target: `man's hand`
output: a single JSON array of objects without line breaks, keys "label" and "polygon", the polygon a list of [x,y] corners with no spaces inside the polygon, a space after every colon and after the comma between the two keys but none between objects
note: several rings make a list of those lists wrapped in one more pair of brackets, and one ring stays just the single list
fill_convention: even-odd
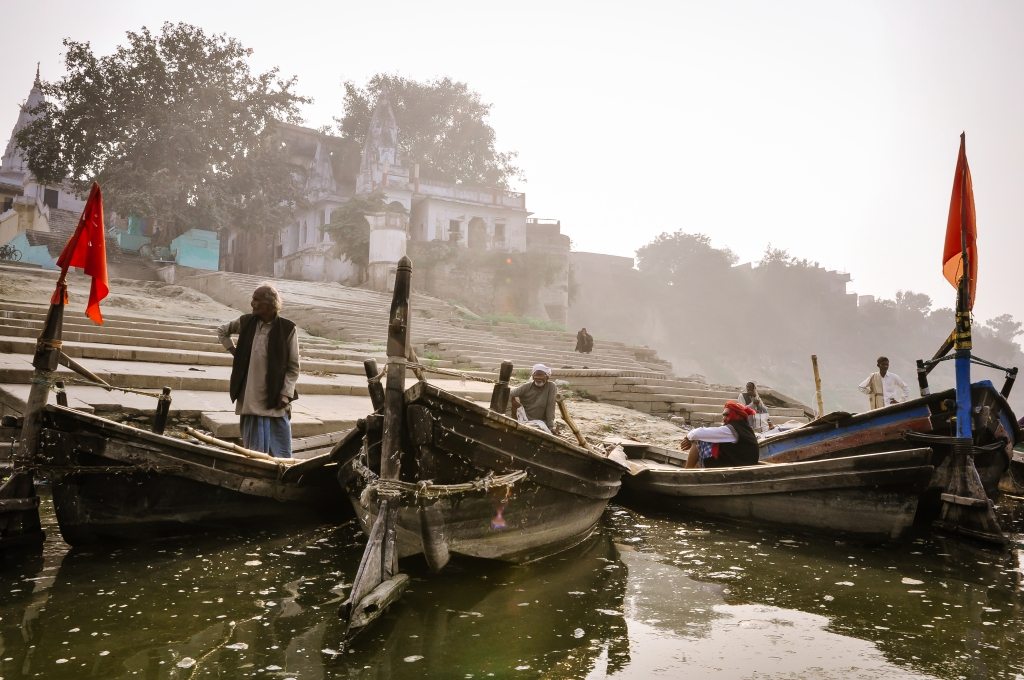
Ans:
[{"label": "man's hand", "polygon": [[288,397],[283,395],[279,397],[279,401],[277,407],[278,409],[282,409],[286,408],[290,403],[291,399]]},{"label": "man's hand", "polygon": [[680,442],[680,449],[683,451],[687,451],[692,447],[692,442],[688,438],[684,436],[684,438]]},{"label": "man's hand", "polygon": [[889,404],[896,404],[898,403],[896,399],[894,398],[890,398]]},{"label": "man's hand", "polygon": [[513,409],[517,409],[522,405],[520,399],[517,397],[512,397],[511,402]]}]

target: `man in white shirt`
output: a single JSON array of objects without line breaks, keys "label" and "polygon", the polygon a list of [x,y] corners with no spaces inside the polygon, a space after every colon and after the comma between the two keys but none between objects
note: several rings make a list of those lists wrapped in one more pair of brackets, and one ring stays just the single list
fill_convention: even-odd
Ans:
[{"label": "man in white shirt", "polygon": [[889,363],[888,357],[880,356],[877,361],[878,371],[870,375],[859,385],[859,389],[869,396],[870,409],[880,408],[884,406],[903,402],[909,397],[908,385],[897,375],[888,371]]},{"label": "man in white shirt", "polygon": [[[234,356],[229,388],[230,397],[236,404],[236,414],[240,416],[240,427],[244,447],[280,458],[291,458],[292,438],[290,422],[290,405],[298,396],[295,388],[300,369],[297,335],[295,323],[278,315],[282,305],[280,294],[271,284],[263,284],[254,291],[251,303],[252,312],[219,327],[217,333],[222,345]],[[238,334],[237,347],[231,337]]]}]

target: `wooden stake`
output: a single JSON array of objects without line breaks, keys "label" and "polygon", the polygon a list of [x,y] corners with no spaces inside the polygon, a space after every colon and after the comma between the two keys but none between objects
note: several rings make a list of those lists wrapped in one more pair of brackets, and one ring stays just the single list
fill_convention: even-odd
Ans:
[{"label": "wooden stake", "polygon": [[818,363],[816,355],[811,355],[811,360],[814,379],[817,408],[818,412],[816,416],[820,417],[824,415],[824,409],[822,396],[821,381],[819,373]]}]

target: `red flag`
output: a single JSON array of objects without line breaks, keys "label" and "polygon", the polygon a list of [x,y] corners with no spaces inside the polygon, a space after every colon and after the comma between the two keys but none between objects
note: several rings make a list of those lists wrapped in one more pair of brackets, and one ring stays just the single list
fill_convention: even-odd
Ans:
[{"label": "red flag", "polygon": [[943,275],[953,286],[957,286],[963,274],[962,244],[966,244],[967,256],[969,264],[968,280],[969,290],[969,309],[973,309],[976,290],[978,263],[976,241],[977,237],[976,216],[972,181],[965,150],[965,134],[962,132],[948,217],[943,254]]},{"label": "red flag", "polygon": [[105,230],[101,190],[98,184],[94,182],[76,229],[57,260],[57,265],[62,269],[58,285],[59,291],[69,267],[78,267],[83,269],[86,274],[93,278],[86,310],[87,316],[99,325],[103,323],[99,305],[109,292],[105,248]]}]

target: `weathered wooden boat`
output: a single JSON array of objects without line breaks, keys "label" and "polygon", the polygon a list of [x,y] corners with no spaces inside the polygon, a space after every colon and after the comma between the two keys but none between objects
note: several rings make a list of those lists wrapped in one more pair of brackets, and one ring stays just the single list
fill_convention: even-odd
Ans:
[{"label": "weathered wooden boat", "polygon": [[260,454],[246,454],[147,431],[61,406],[51,405],[44,407],[33,466],[37,474],[50,479],[55,512],[64,541],[76,545],[106,540],[136,540],[204,531],[309,522],[340,516],[335,466],[327,454],[303,460],[283,460]]},{"label": "weathered wooden boat", "polygon": [[361,422],[361,440],[354,436],[339,444],[335,457],[343,463],[340,477],[369,540],[342,613],[348,637],[380,616],[407,588],[408,576],[399,572],[398,557],[422,554],[431,570],[441,570],[453,554],[511,562],[526,562],[566,550],[590,536],[610,499],[618,492],[625,467],[604,455],[526,426],[504,415],[508,402],[512,364],[504,362],[488,409],[434,387],[422,380],[406,391],[404,379],[414,353],[409,352],[411,262],[404,256],[398,264],[388,327],[386,384],[382,387],[374,361],[365,364],[375,413]]},{"label": "weathered wooden boat", "polygon": [[915,525],[919,499],[933,476],[932,451],[927,447],[803,462],[763,463],[751,466],[701,469],[685,469],[686,456],[680,452],[654,446],[625,443],[623,447],[631,471],[623,480],[623,491],[619,499],[624,505],[646,507],[691,516],[700,515],[803,531],[841,535],[868,541],[895,541],[904,537]]},{"label": "weathered wooden boat", "polygon": [[[932,463],[937,467],[952,454],[956,432],[956,390],[950,389],[881,408],[856,414],[839,412],[828,414],[801,427],[765,438],[760,445],[760,456],[763,461],[773,463],[815,460],[904,449],[914,445],[929,446],[934,452]],[[1006,399],[988,380],[972,384],[972,416],[973,462],[988,498],[998,499],[1000,480],[1008,470],[1014,445],[1022,438],[1016,418]],[[933,485],[935,490],[946,487],[944,481],[937,476]]]},{"label": "weathered wooden boat", "polygon": [[372,425],[360,454],[344,472],[344,484],[360,522],[368,533],[377,517],[378,495],[396,493],[400,500],[396,532],[399,558],[425,553],[430,561],[438,562],[438,555],[452,554],[511,562],[527,562],[564,550],[586,539],[593,531],[610,499],[618,492],[624,468],[615,461],[531,427],[424,382],[416,383],[404,393],[404,441],[400,480],[388,481],[380,477],[380,453]]}]

